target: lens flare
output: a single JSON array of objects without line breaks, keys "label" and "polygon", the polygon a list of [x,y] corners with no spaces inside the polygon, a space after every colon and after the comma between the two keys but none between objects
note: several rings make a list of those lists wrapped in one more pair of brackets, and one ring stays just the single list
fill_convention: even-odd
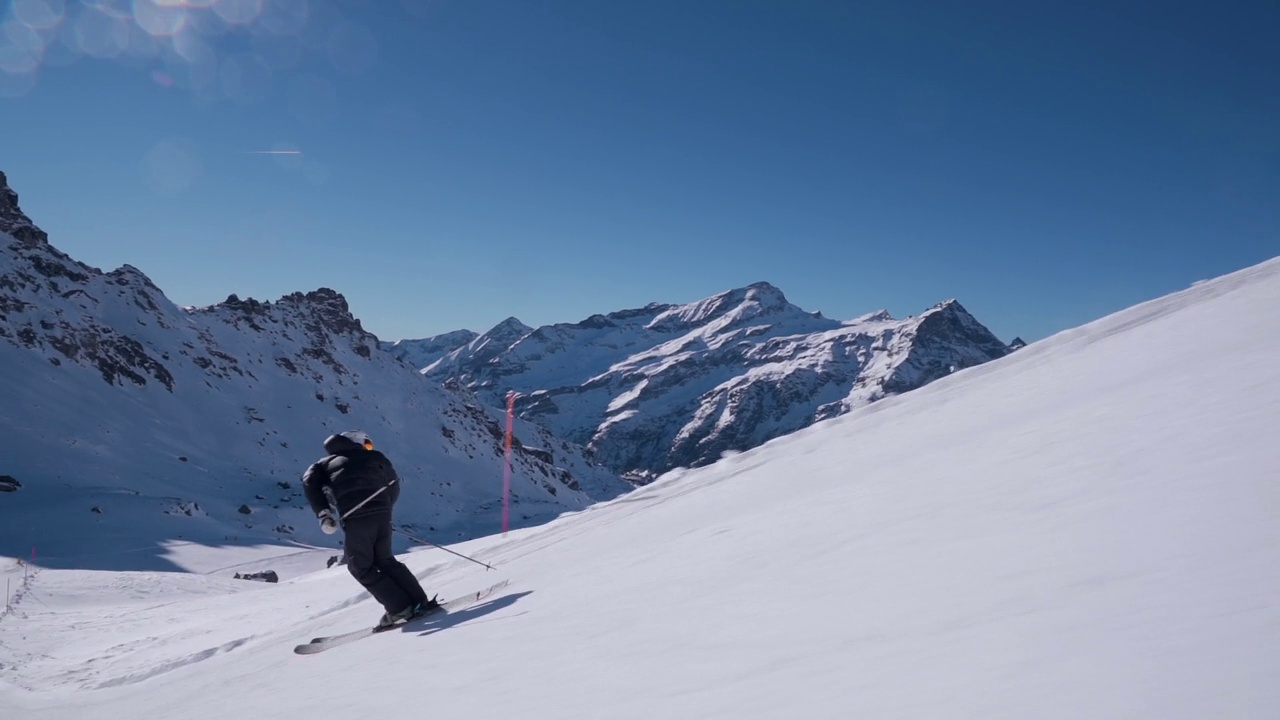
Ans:
[{"label": "lens flare", "polygon": [[220,17],[227,22],[234,25],[244,25],[252,22],[258,17],[262,10],[263,0],[215,0],[212,6],[213,11]]},{"label": "lens flare", "polygon": [[44,38],[34,29],[20,22],[10,21],[0,27],[0,71],[14,75],[33,73],[39,69],[45,48]]},{"label": "lens flare", "polygon": [[133,17],[138,26],[152,36],[166,37],[174,35],[181,31],[187,20],[188,13],[185,7],[181,5],[165,3],[161,0],[133,0]]},{"label": "lens flare", "polygon": [[129,45],[130,20],[114,11],[95,6],[85,6],[76,18],[73,30],[73,40],[76,46],[82,53],[98,59],[113,59],[119,57]]},{"label": "lens flare", "polygon": [[18,21],[36,30],[50,30],[61,24],[66,15],[66,7],[65,0],[14,0],[12,8],[13,17]]},{"label": "lens flare", "polygon": [[[356,77],[369,73],[379,60],[380,40],[370,28],[352,21],[341,0],[21,0],[0,0],[0,97],[19,97],[33,88],[42,67],[67,67],[83,60],[106,60],[136,70],[158,88],[187,90],[199,105],[222,102],[259,103],[278,93],[295,116],[306,124],[324,126],[336,112],[337,96],[330,79],[334,74]],[[389,6],[414,16],[413,0],[388,0]],[[313,175],[318,179],[328,174],[318,169]],[[328,66],[321,70],[315,60]]]}]

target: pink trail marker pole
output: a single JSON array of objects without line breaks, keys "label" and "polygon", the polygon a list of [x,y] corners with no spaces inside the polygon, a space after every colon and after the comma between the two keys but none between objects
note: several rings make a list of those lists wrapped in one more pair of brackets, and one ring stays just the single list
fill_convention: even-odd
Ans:
[{"label": "pink trail marker pole", "polygon": [[502,531],[505,538],[509,528],[509,505],[511,474],[511,456],[514,403],[516,395],[515,391],[509,391],[507,395],[507,424],[505,438],[505,453],[503,495]]}]

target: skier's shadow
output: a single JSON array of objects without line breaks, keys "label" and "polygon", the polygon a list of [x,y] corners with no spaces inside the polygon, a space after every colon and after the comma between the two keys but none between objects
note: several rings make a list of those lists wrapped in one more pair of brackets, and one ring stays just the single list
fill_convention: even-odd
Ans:
[{"label": "skier's shadow", "polygon": [[524,597],[530,595],[533,591],[525,591],[517,593],[512,593],[472,606],[456,611],[430,615],[420,623],[411,622],[402,627],[402,632],[408,633],[415,632],[422,636],[430,635],[506,608],[511,606]]}]

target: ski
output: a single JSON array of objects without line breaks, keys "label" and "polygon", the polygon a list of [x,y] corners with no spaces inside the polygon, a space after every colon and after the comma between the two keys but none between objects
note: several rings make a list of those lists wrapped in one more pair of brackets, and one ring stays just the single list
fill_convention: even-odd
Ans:
[{"label": "ski", "polygon": [[503,580],[484,589],[454,598],[440,604],[419,617],[383,628],[367,628],[337,635],[312,638],[310,642],[298,645],[293,649],[296,654],[315,654],[331,648],[418,622],[435,616],[440,613],[459,610],[487,599],[509,584],[509,580]]}]

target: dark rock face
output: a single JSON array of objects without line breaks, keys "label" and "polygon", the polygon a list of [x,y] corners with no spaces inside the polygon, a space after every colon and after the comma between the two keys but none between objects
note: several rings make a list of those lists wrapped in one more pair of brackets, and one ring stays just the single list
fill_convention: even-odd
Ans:
[{"label": "dark rock face", "polygon": [[905,362],[898,365],[884,384],[885,391],[893,394],[908,392],[960,369],[980,364],[1009,354],[1008,347],[983,326],[956,301],[949,301],[922,315]]},{"label": "dark rock face", "polygon": [[296,329],[307,341],[297,357],[276,357],[273,362],[292,373],[302,374],[305,359],[319,361],[325,371],[308,373],[318,381],[327,374],[349,375],[349,370],[335,357],[336,343],[348,343],[358,356],[370,358],[378,343],[351,314],[345,297],[330,288],[287,295],[276,304],[230,295],[224,303],[188,311],[176,308],[144,273],[129,264],[107,273],[82,264],[57,250],[17,207],[16,194],[0,181],[0,230],[19,240],[1,247],[0,282],[0,338],[20,347],[46,353],[50,363],[60,366],[67,361],[96,369],[106,383],[119,386],[157,383],[173,393],[179,374],[177,366],[188,362],[210,376],[225,379],[250,375],[243,360],[221,347],[208,327],[197,327],[191,321],[193,316],[238,327],[247,332],[270,333],[283,327]]},{"label": "dark rock face", "polygon": [[48,242],[47,234],[35,225],[22,211],[19,206],[17,193],[9,187],[6,175],[0,171],[0,232],[5,232],[26,245],[42,245]]},{"label": "dark rock face", "polygon": [[0,335],[16,345],[29,349],[52,352],[48,359],[56,366],[68,361],[96,368],[106,383],[144,385],[153,380],[173,391],[174,376],[156,353],[137,338],[100,320],[103,305],[117,306],[123,300],[133,311],[150,317],[136,321],[140,326],[153,325],[163,328],[168,325],[155,296],[160,294],[143,275],[128,266],[105,275],[66,257],[45,242],[37,244],[16,244],[0,250],[11,254],[8,271],[0,275]]}]

